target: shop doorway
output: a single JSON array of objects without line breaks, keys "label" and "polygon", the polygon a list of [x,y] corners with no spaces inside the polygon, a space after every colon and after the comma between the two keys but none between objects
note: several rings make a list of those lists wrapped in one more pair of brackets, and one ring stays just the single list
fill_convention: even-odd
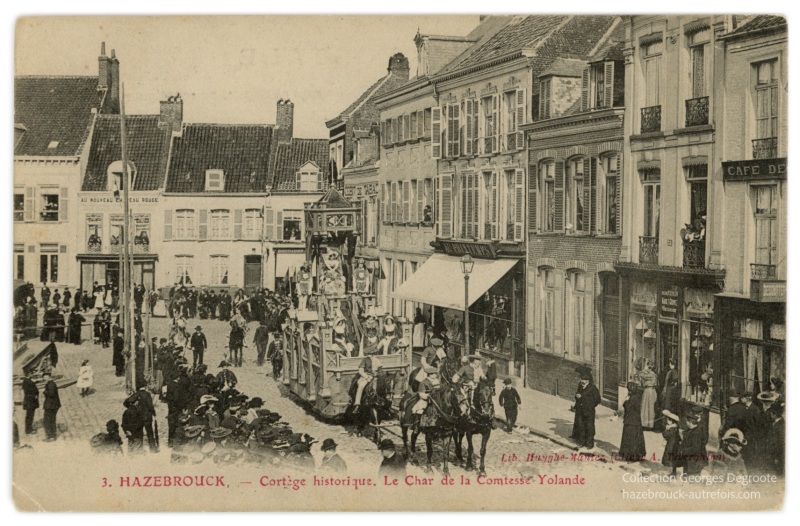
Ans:
[{"label": "shop doorway", "polygon": [[612,401],[618,401],[618,393],[620,362],[619,329],[620,314],[619,283],[618,276],[604,272],[601,276],[602,290],[602,326],[603,330],[602,367],[602,397]]},{"label": "shop doorway", "polygon": [[659,343],[655,357],[654,370],[660,377],[669,369],[669,360],[674,359],[680,364],[679,337],[677,323],[665,322],[659,322]]},{"label": "shop doorway", "polygon": [[244,285],[245,291],[249,294],[256,290],[261,288],[262,266],[262,259],[260,255],[246,255],[244,258]]}]

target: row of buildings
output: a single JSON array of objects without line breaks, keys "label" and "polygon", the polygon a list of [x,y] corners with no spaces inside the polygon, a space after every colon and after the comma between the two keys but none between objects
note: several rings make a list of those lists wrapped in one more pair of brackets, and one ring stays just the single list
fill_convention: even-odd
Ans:
[{"label": "row of buildings", "polygon": [[[398,316],[423,316],[459,346],[464,342],[464,282],[459,260],[466,253],[476,260],[469,287],[470,347],[496,359],[503,373],[524,376],[527,386],[571,398],[580,370],[592,371],[606,404],[616,405],[625,399],[625,384],[649,361],[662,377],[673,362],[680,375],[682,408],[704,407],[712,430],[720,424],[728,391],[766,391],[771,378],[785,379],[786,180],[787,133],[787,28],[785,19],[772,16],[545,16],[483,16],[474,31],[462,36],[416,34],[417,72],[412,76],[406,56],[390,56],[387,73],[327,124],[329,139],[297,139],[292,136],[293,104],[279,100],[275,125],[216,125],[184,123],[180,95],[162,101],[159,114],[129,117],[128,130],[136,230],[136,269],[147,286],[165,286],[181,281],[204,285],[276,287],[304,259],[304,207],[335,186],[362,212],[356,254],[370,271],[378,308]],[[71,285],[116,279],[121,206],[115,194],[120,188],[118,61],[102,52],[97,79],[18,78],[15,127],[15,278]]]}]

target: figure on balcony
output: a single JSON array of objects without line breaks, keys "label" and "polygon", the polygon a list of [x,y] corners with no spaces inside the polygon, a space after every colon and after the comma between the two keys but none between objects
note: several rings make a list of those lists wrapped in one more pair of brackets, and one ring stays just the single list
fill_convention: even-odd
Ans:
[{"label": "figure on balcony", "polygon": [[88,247],[90,251],[101,251],[102,242],[100,237],[96,232],[90,235],[88,242]]},{"label": "figure on balcony", "polygon": [[702,241],[705,239],[706,223],[706,215],[701,215],[690,224],[685,224],[685,228],[680,230],[681,237],[684,242]]},{"label": "figure on balcony", "polygon": [[138,245],[149,246],[149,237],[147,233],[148,232],[144,230],[137,234],[134,238],[134,245]]}]

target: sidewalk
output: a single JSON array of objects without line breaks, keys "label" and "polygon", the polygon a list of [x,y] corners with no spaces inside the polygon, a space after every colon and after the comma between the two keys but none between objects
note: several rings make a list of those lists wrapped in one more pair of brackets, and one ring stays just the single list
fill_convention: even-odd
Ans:
[{"label": "sidewalk", "polygon": [[[572,433],[574,413],[570,411],[572,401],[551,395],[529,388],[521,387],[521,379],[514,377],[516,388],[522,401],[519,410],[515,432],[530,433],[547,439],[556,444],[576,452],[580,448],[569,437]],[[599,405],[596,410],[596,425],[595,448],[590,452],[595,455],[610,458],[618,452],[622,434],[622,418],[617,416],[612,409]],[[648,460],[654,452],[658,462],[647,460],[640,463],[619,463],[623,468],[638,471],[645,471],[657,469],[668,469],[661,465],[660,461],[664,448],[664,440],[660,432],[644,431],[646,450]],[[504,411],[495,397],[495,417],[505,424]],[[497,396],[502,391],[502,378],[497,381]],[[582,448],[581,453],[588,452]]]}]

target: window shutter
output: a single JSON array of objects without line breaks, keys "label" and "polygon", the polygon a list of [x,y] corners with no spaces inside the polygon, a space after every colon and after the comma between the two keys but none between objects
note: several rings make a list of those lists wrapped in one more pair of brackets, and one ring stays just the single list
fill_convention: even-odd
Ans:
[{"label": "window shutter", "polygon": [[491,219],[491,228],[490,239],[499,239],[498,224],[499,219],[498,206],[498,174],[495,170],[491,175],[491,193],[492,193],[490,201],[491,207],[490,215]]},{"label": "window shutter", "polygon": [[453,142],[453,157],[459,157],[460,155],[461,132],[460,109],[460,105],[454,103],[451,107],[453,108],[453,123],[455,129],[449,132],[453,134],[452,140]]},{"label": "window shutter", "polygon": [[515,181],[514,218],[514,241],[524,241],[524,194],[525,190],[524,185],[524,169],[515,169]]},{"label": "window shutter", "polygon": [[410,220],[410,181],[402,181],[402,221],[407,224]]},{"label": "window shutter", "polygon": [[59,214],[59,221],[64,222],[68,221],[68,187],[60,187]]},{"label": "window shutter", "polygon": [[391,183],[392,187],[391,188],[390,222],[399,222],[399,216],[397,212],[398,208],[397,198],[398,194],[397,185],[397,181]]},{"label": "window shutter", "polygon": [[598,225],[597,222],[598,212],[597,200],[598,202],[597,179],[597,166],[599,162],[599,159],[594,158],[590,160],[590,200],[588,206],[590,209],[590,214],[589,233],[594,234],[597,230]]},{"label": "window shutter", "polygon": [[516,94],[516,111],[517,115],[516,142],[516,149],[524,149],[524,134],[520,127],[526,123],[527,116],[525,90],[523,89],[517,89]]},{"label": "window shutter", "polygon": [[449,238],[453,237],[453,202],[452,175],[442,175],[440,178],[440,189],[439,194],[441,202],[440,207],[440,225],[441,223],[440,233],[443,238]]},{"label": "window shutter", "polygon": [[618,153],[615,157],[615,162],[617,166],[616,205],[616,234],[620,236],[622,232],[621,227],[622,205],[622,176],[621,155]]},{"label": "window shutter", "polygon": [[492,121],[494,125],[494,136],[492,142],[492,153],[497,153],[499,150],[499,144],[501,135],[499,114],[500,96],[496,94],[491,98],[493,99],[492,103],[493,105],[492,112]]},{"label": "window shutter", "polygon": [[264,231],[263,235],[265,240],[274,240],[274,227],[275,221],[274,210],[268,206],[263,207]]},{"label": "window shutter", "polygon": [[604,63],[604,107],[613,107],[613,103],[614,67],[614,61],[610,61]]},{"label": "window shutter", "polygon": [[[468,205],[468,188],[469,184],[468,180],[469,174],[462,174],[460,176],[461,189],[460,210],[461,219],[460,224],[460,237],[464,238],[468,235],[468,215],[467,211]],[[470,227],[469,232],[472,232]]]},{"label": "window shutter", "polygon": [[[564,319],[564,289],[565,281],[563,271],[553,269],[554,281],[554,302],[553,325],[553,350],[554,354],[563,356],[564,350],[564,323],[560,322]],[[558,173],[558,163],[556,166],[556,173]]]},{"label": "window shutter", "polygon": [[466,138],[464,146],[464,152],[465,156],[469,156],[473,154],[472,145],[472,136],[474,132],[473,123],[473,116],[474,112],[473,108],[472,99],[465,100],[465,117],[466,121],[465,126],[465,132]]},{"label": "window shutter", "polygon": [[542,109],[540,115],[542,119],[549,119],[551,116],[551,80],[549,79],[542,83],[542,87],[543,95],[539,94],[543,104]]},{"label": "window shutter", "polygon": [[274,227],[274,235],[273,239],[278,240],[283,240],[283,211],[276,211],[276,219]]},{"label": "window shutter", "polygon": [[421,110],[417,112],[417,136],[420,138],[424,137],[424,111]]},{"label": "window shutter", "polygon": [[200,209],[199,212],[198,236],[200,240],[205,240],[208,236],[208,211],[205,209]]},{"label": "window shutter", "polygon": [[590,228],[590,224],[593,224],[594,220],[594,212],[592,204],[592,193],[590,189],[590,172],[592,163],[590,158],[586,157],[583,161],[584,166],[583,171],[583,194],[582,198],[583,208],[582,217],[583,233],[588,234],[593,232],[593,228]]},{"label": "window shutter", "polygon": [[583,334],[583,347],[582,351],[584,360],[591,363],[593,351],[593,323],[595,311],[593,307],[594,289],[594,274],[590,273],[585,273],[585,284],[586,290],[582,298],[584,302],[584,327],[582,328]]},{"label": "window shutter", "polygon": [[534,164],[529,165],[528,184],[528,228],[530,233],[536,233],[537,229],[537,216],[538,194],[537,190],[538,182],[538,166]]},{"label": "window shutter", "polygon": [[485,119],[487,114],[488,116],[489,109],[485,107],[484,99],[480,99],[480,101],[475,101],[476,105],[475,110],[478,115],[477,137],[478,137],[477,143],[478,147],[474,154],[479,155],[485,153]]},{"label": "window shutter", "polygon": [[535,348],[536,325],[535,321],[537,301],[535,301],[536,295],[536,270],[529,266],[526,271],[526,276],[527,294],[525,300],[527,313],[525,326],[526,328],[526,346],[529,348]]},{"label": "window shutter", "polygon": [[555,216],[553,220],[554,231],[559,232],[564,232],[564,211],[565,207],[564,184],[564,162],[556,162],[554,172],[554,200]]},{"label": "window shutter", "polygon": [[25,189],[24,218],[24,222],[31,222],[35,220],[35,187],[31,186],[27,186]]},{"label": "window shutter", "polygon": [[582,72],[581,97],[581,111],[586,111],[591,107],[590,100],[590,67],[585,67]]},{"label": "window shutter", "polygon": [[442,131],[441,116],[441,108],[437,107],[433,107],[431,110],[431,121],[432,125],[431,144],[432,158],[437,159],[441,158],[441,135]]},{"label": "window shutter", "polygon": [[242,209],[236,209],[232,212],[234,212],[234,239],[243,239],[242,230]]},{"label": "window shutter", "polygon": [[169,242],[172,238],[173,222],[173,211],[168,209],[164,211],[164,240]]},{"label": "window shutter", "polygon": [[410,115],[406,113],[403,117],[404,140],[409,141],[411,138],[410,119]]},{"label": "window shutter", "polygon": [[424,218],[425,187],[424,180],[418,180],[417,183],[416,206],[416,222],[423,222]]},{"label": "window shutter", "polygon": [[539,119],[547,119],[546,112],[546,85],[545,81],[541,81],[539,85],[540,88],[539,93]]}]

